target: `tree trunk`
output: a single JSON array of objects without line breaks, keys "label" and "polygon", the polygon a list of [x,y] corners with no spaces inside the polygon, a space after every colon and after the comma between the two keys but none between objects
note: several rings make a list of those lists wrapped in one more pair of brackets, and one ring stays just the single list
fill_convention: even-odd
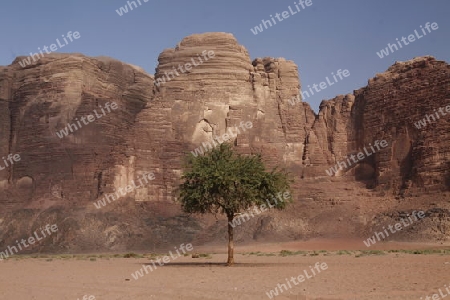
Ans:
[{"label": "tree trunk", "polygon": [[227,266],[230,266],[234,264],[234,255],[233,257],[234,252],[234,248],[233,231],[234,229],[232,225],[231,225],[234,218],[234,215],[228,215],[228,257]]}]

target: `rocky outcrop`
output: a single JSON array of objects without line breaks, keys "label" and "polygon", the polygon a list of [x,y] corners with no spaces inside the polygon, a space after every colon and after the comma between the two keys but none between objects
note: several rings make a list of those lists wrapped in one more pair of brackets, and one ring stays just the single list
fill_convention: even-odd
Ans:
[{"label": "rocky outcrop", "polygon": [[[137,116],[130,142],[135,150],[138,170],[156,170],[162,180],[157,188],[148,191],[147,199],[168,200],[173,197],[172,191],[181,171],[181,155],[192,151],[213,138],[240,127],[241,122],[251,122],[253,127],[238,135],[233,141],[242,152],[249,153],[261,152],[270,166],[281,165],[291,168],[298,175],[301,167],[307,129],[315,118],[313,112],[307,104],[291,107],[285,100],[299,94],[299,82],[297,66],[293,62],[282,59],[264,58],[251,61],[246,49],[237,43],[236,39],[230,34],[222,33],[211,33],[191,36],[184,39],[173,49],[165,49],[159,57],[159,63],[155,76],[156,81],[154,98]],[[186,71],[186,64],[191,64],[192,70]],[[213,54],[210,58],[207,53]]]},{"label": "rocky outcrop", "polygon": [[[0,157],[18,153],[22,160],[0,172],[0,211],[8,215],[0,221],[0,229],[9,228],[15,218],[26,215],[19,231],[10,231],[4,237],[3,243],[34,226],[38,216],[48,212],[47,221],[58,222],[73,218],[67,232],[57,242],[69,249],[74,249],[74,233],[86,239],[87,246],[78,250],[89,249],[88,237],[82,228],[98,229],[97,236],[109,236],[105,242],[95,242],[95,249],[125,249],[131,244],[137,248],[159,243],[166,235],[177,239],[185,233],[193,238],[209,225],[194,223],[178,232],[167,230],[174,224],[181,224],[180,212],[168,205],[175,197],[184,155],[206,145],[212,138],[240,128],[240,134],[230,138],[241,153],[261,153],[269,166],[282,166],[290,170],[296,181],[294,187],[296,200],[306,195],[305,185],[356,184],[360,181],[368,187],[395,195],[407,196],[448,190],[450,186],[450,143],[450,114],[419,129],[414,124],[435,110],[450,104],[449,67],[447,63],[424,57],[396,64],[369,81],[368,86],[350,94],[322,102],[319,113],[315,115],[307,103],[288,100],[299,97],[300,85],[297,65],[282,58],[258,58],[252,61],[247,51],[230,33],[207,33],[188,36],[172,49],[166,49],[158,56],[159,63],[154,76],[146,74],[142,69],[105,57],[90,58],[79,54],[49,54],[23,69],[18,63],[23,57],[17,58],[12,65],[0,68]],[[348,155],[375,141],[385,139],[389,146],[330,178],[325,171]],[[121,189],[148,172],[156,174],[154,180],[129,192],[121,198],[127,205],[95,209],[93,202]],[[68,124],[74,123],[113,102],[119,107],[60,139],[57,134]],[[136,221],[150,206],[168,216],[158,224],[154,218]],[[93,215],[83,221],[71,208]],[[321,197],[308,195],[315,201],[328,199],[326,186]],[[142,229],[149,224],[159,228],[158,234]],[[290,227],[291,237],[301,235],[303,230]],[[251,122],[252,126],[244,131],[240,122]],[[149,238],[139,243],[139,237],[150,234]],[[128,215],[119,223],[120,214]],[[341,190],[334,197],[345,196]],[[58,213],[48,213],[57,206]],[[95,221],[95,213],[102,222]],[[311,228],[302,223],[301,228]]]},{"label": "rocky outcrop", "polygon": [[386,140],[389,146],[376,153],[368,168],[357,168],[355,172],[357,177],[372,178],[374,184],[385,190],[389,190],[396,194],[408,193],[408,190],[425,193],[449,190],[450,145],[448,141],[450,134],[450,108],[446,116],[442,115],[434,121],[430,116],[431,122],[421,128],[417,128],[417,124],[428,115],[435,114],[435,110],[447,107],[450,103],[450,67],[446,62],[438,61],[431,57],[423,57],[404,62],[397,62],[385,72],[369,80],[368,86],[355,92],[355,105],[352,120],[352,140],[357,149],[376,140]]},{"label": "rocky outcrop", "polygon": [[[447,141],[450,134],[450,115],[437,114],[440,108],[444,111],[450,103],[450,68],[448,64],[430,57],[421,57],[405,62],[397,62],[384,73],[378,74],[368,82],[368,86],[345,96],[339,96],[331,100],[322,102],[318,116],[309,132],[305,156],[312,165],[314,175],[322,175],[325,169],[341,161],[346,161],[348,155],[359,152],[365,147],[369,149],[377,141],[385,140],[389,146],[379,150],[375,148],[375,153],[346,169],[340,170],[336,176],[345,176],[350,180],[361,180],[369,186],[388,191],[395,195],[416,194],[449,190],[450,145]],[[427,125],[416,127],[425,118]]]},{"label": "rocky outcrop", "polygon": [[[352,130],[351,121],[352,107],[354,103],[354,96],[349,94],[345,96],[340,96],[328,101],[322,101],[320,106],[318,115],[308,132],[304,163],[306,167],[305,174],[315,177],[327,176],[326,169],[348,155],[349,151],[352,151],[351,138],[350,138]],[[343,172],[338,173],[343,175]]]},{"label": "rocky outcrop", "polygon": [[[122,178],[132,176],[120,167],[124,161],[133,159],[126,156],[126,141],[136,115],[152,97],[152,77],[138,68],[107,58],[89,58],[82,55],[71,55],[51,54],[23,69],[16,63],[24,57],[18,57],[1,78],[0,102],[3,107],[0,117],[2,131],[0,136],[1,156],[6,156],[10,153],[19,153],[22,160],[0,173],[3,194],[0,199],[18,207],[31,206],[39,206],[44,202],[50,201],[49,193],[57,186],[60,191],[57,204],[83,205],[121,186]],[[73,132],[61,138],[56,135],[70,123],[78,127],[72,127]],[[114,102],[118,105],[118,110],[103,114],[101,109]],[[96,109],[98,116],[93,123],[81,122],[81,118],[93,114]]]}]

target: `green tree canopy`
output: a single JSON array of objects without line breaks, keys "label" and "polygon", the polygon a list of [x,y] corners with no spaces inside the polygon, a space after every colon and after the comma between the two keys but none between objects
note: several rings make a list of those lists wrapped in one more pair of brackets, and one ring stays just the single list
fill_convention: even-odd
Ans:
[{"label": "green tree canopy", "polygon": [[[281,193],[290,193],[290,181],[286,172],[276,168],[269,172],[266,171],[261,155],[242,155],[234,152],[231,145],[225,142],[202,155],[196,156],[190,154],[187,159],[186,168],[181,178],[184,182],[180,185],[180,196],[178,200],[181,204],[183,211],[189,213],[199,213],[226,214],[229,223],[228,228],[229,239],[228,252],[228,265],[232,265],[234,261],[233,256],[233,229],[231,223],[236,215],[255,206],[265,205],[268,199],[274,198]],[[291,196],[287,201],[274,201],[270,207],[282,210],[292,200]]]}]

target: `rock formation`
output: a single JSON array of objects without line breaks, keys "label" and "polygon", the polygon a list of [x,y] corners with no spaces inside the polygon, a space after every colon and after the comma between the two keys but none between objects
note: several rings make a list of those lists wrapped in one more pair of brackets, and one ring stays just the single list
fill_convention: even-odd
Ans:
[{"label": "rock formation", "polygon": [[[450,104],[450,70],[448,64],[430,57],[423,57],[395,64],[385,72],[369,80],[368,86],[347,95],[322,102],[317,116],[307,103],[299,101],[293,105],[288,100],[299,96],[300,86],[297,65],[282,58],[258,58],[252,61],[247,51],[230,33],[205,33],[186,37],[173,49],[166,49],[159,56],[159,63],[154,76],[145,73],[142,69],[105,57],[90,58],[79,54],[49,54],[23,69],[18,63],[24,57],[19,57],[9,66],[0,68],[0,157],[18,153],[21,161],[0,172],[0,210],[5,216],[0,222],[0,232],[4,232],[0,246],[36,227],[40,216],[49,221],[67,222],[57,239],[45,249],[57,251],[55,244],[62,245],[59,249],[84,250],[141,248],[162,246],[161,241],[168,238],[175,241],[187,236],[206,242],[213,238],[203,236],[208,221],[184,218],[173,204],[185,154],[247,121],[252,122],[253,127],[233,138],[233,142],[242,153],[261,153],[269,166],[281,166],[290,170],[297,181],[294,187],[296,200],[306,196],[305,184],[348,185],[363,183],[368,187],[392,195],[408,196],[448,191],[450,187],[450,114],[418,130],[413,124],[437,109]],[[325,171],[348,155],[382,138],[388,142],[389,146],[332,178]],[[95,209],[93,202],[126,187],[132,181],[149,172],[155,172],[155,180],[126,194],[122,204],[114,203],[99,210]],[[117,109],[61,138],[56,134],[70,123],[74,123],[113,102],[117,103]],[[303,224],[291,228],[293,236],[308,236],[305,231],[308,226]],[[143,217],[150,207],[159,213]],[[151,224],[160,229],[143,228]],[[206,60],[209,51],[215,55]],[[76,211],[86,214],[84,220]]]},{"label": "rock formation", "polygon": [[[395,194],[403,194],[409,190],[424,193],[449,190],[450,160],[448,156],[450,151],[448,140],[450,136],[450,117],[435,112],[441,108],[445,109],[450,103],[450,68],[448,64],[430,57],[421,57],[405,62],[397,62],[384,73],[380,74],[369,80],[367,87],[355,91],[354,95],[340,96],[321,104],[318,120],[313,126],[310,136],[319,141],[320,151],[311,153],[312,162],[321,165],[325,159],[329,165],[341,160],[350,153],[354,153],[377,140],[386,140],[389,146],[377,152],[372,156],[356,165],[350,172],[352,180],[363,180],[380,189],[388,190]],[[430,121],[426,127],[417,128],[416,123],[434,113],[435,119],[429,117]]]}]

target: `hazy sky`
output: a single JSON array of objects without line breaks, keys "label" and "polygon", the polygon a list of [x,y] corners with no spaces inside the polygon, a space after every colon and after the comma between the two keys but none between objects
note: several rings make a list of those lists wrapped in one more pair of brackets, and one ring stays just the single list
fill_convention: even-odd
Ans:
[{"label": "hazy sky", "polygon": [[[289,10],[288,5],[295,11],[295,0],[245,0],[211,1],[203,0],[139,1],[143,4],[120,17],[115,10],[128,3],[123,0],[39,0],[3,1],[0,22],[0,65],[9,65],[16,56],[38,51],[37,47],[49,46],[69,31],[78,31],[82,37],[57,52],[76,52],[91,56],[105,55],[142,67],[149,73],[154,74],[158,56],[163,49],[173,47],[184,37],[191,34],[216,31],[232,33],[248,50],[252,59],[265,56],[286,58],[298,64],[302,86],[318,84],[338,69],[348,69],[351,76],[305,100],[317,111],[320,101],[350,92],[366,85],[368,79],[385,70],[396,61],[405,61],[418,56],[431,55],[440,60],[450,61],[450,0],[379,0],[375,1],[355,0],[312,0],[312,5],[254,36],[250,29],[260,24],[262,19],[269,20],[269,15]],[[422,37],[381,59],[375,53],[402,36],[413,34],[415,29]],[[428,22],[436,22],[439,28],[424,36],[420,28]]]}]

